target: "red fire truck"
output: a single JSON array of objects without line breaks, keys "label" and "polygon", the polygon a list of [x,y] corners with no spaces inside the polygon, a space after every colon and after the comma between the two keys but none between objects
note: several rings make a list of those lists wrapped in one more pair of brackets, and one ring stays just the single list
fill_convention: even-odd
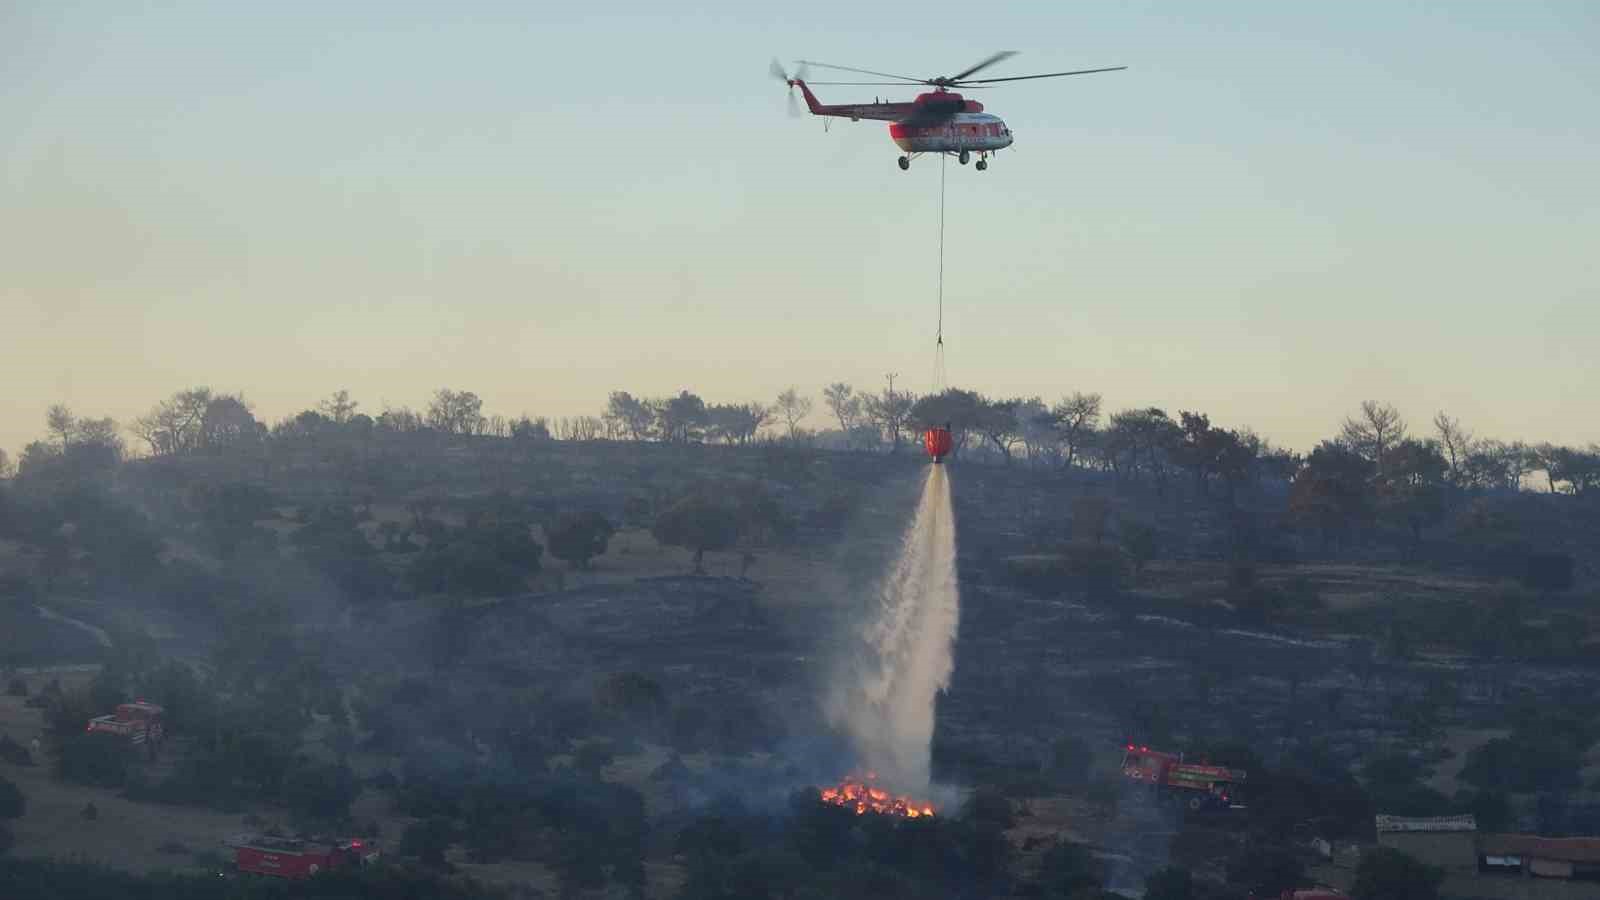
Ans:
[{"label": "red fire truck", "polygon": [[309,878],[321,872],[358,867],[375,862],[380,854],[379,848],[371,842],[358,839],[291,838],[256,834],[234,836],[227,843],[235,850],[234,867],[238,872],[293,879]]},{"label": "red fire truck", "polygon": [[1147,747],[1128,744],[1121,767],[1123,776],[1159,796],[1169,797],[1176,806],[1197,812],[1206,809],[1243,809],[1244,805],[1238,795],[1238,788],[1247,778],[1245,770],[1184,762],[1182,755],[1152,750]]},{"label": "red fire truck", "polygon": [[87,725],[87,731],[109,733],[128,738],[131,744],[144,748],[153,759],[165,735],[163,715],[163,707],[141,699],[135,702],[119,704],[115,713],[92,718]]}]

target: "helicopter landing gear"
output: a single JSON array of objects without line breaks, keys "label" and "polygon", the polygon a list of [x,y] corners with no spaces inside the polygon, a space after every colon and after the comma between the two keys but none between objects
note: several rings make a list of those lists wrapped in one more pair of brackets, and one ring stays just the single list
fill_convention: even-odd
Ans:
[{"label": "helicopter landing gear", "polygon": [[909,169],[910,163],[910,159],[908,156],[902,155],[897,160],[899,168],[904,171]]},{"label": "helicopter landing gear", "polygon": [[979,159],[975,164],[975,168],[980,171],[983,171],[987,169],[987,161],[983,159]]},{"label": "helicopter landing gear", "polygon": [[969,152],[966,150],[959,151],[958,160],[959,164],[965,165],[969,162],[970,156]]}]

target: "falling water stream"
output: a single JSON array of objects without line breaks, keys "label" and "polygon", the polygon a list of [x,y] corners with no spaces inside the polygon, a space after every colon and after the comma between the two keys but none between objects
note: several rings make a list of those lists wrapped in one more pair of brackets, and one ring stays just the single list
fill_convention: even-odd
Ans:
[{"label": "falling water stream", "polygon": [[949,686],[959,615],[955,525],[946,466],[929,465],[913,520],[902,538],[900,550],[880,584],[861,636],[867,646],[862,656],[843,670],[832,689],[827,710],[831,720],[852,738],[860,764],[876,774],[885,787],[923,793],[931,786],[930,765],[936,694]]}]

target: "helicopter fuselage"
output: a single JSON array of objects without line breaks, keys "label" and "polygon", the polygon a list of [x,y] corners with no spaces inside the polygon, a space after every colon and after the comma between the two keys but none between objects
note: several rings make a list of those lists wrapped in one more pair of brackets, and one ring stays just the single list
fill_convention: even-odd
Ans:
[{"label": "helicopter fuselage", "polygon": [[1009,147],[1013,142],[1013,135],[1002,119],[991,114],[962,112],[940,121],[924,124],[911,120],[889,123],[889,133],[895,144],[902,150],[913,153],[936,152],[989,152]]}]

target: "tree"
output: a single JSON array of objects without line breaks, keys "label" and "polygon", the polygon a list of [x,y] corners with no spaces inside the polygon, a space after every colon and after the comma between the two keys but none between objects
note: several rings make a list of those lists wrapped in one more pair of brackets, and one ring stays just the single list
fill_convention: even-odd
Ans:
[{"label": "tree", "polygon": [[733,547],[740,533],[738,512],[731,507],[701,495],[694,495],[681,500],[662,513],[653,527],[653,534],[658,542],[667,546],[680,546],[694,551],[694,574],[704,574],[703,555],[706,551],[721,551]]},{"label": "tree", "polygon": [[563,513],[557,523],[546,530],[546,541],[551,554],[581,569],[589,569],[589,559],[605,553],[609,541],[615,532],[615,527],[600,513],[592,511]]},{"label": "tree", "polygon": [[510,424],[510,437],[514,440],[522,442],[539,442],[552,440],[552,436],[545,419],[532,419],[524,414]]},{"label": "tree", "polygon": [[748,444],[756,434],[771,418],[772,410],[759,403],[718,404],[707,408],[710,435],[731,444]]},{"label": "tree", "polygon": [[318,408],[321,412],[336,424],[343,425],[350,421],[360,404],[351,398],[348,390],[340,389],[319,403]]},{"label": "tree", "polygon": [[1098,429],[1103,398],[1097,393],[1074,392],[1055,404],[1050,411],[1057,437],[1064,450],[1064,461],[1067,466],[1073,466],[1086,447],[1091,444]]},{"label": "tree", "polygon": [[1012,448],[1022,436],[1023,429],[1017,415],[1017,409],[1024,403],[1020,397],[1003,400],[980,399],[979,427],[982,432],[1001,454],[1008,465],[1012,460]]},{"label": "tree", "polygon": [[882,393],[875,395],[865,395],[863,401],[865,416],[872,423],[890,440],[890,453],[897,453],[902,443],[904,430],[912,409],[916,401],[915,395],[908,392],[897,392],[887,387]]},{"label": "tree", "polygon": [[614,391],[609,396],[607,410],[603,417],[617,432],[627,434],[632,440],[641,441],[649,438],[655,422],[655,413],[647,404],[624,391]]},{"label": "tree", "polygon": [[1369,400],[1362,402],[1360,414],[1345,419],[1341,431],[1341,439],[1350,448],[1374,464],[1377,473],[1381,478],[1387,474],[1390,451],[1406,437],[1407,426],[1397,409],[1391,405]]},{"label": "tree", "polygon": [[16,473],[16,467],[4,449],[0,447],[0,480],[6,480],[15,477]]},{"label": "tree", "polygon": [[47,429],[58,438],[60,448],[64,451],[71,442],[77,427],[76,420],[69,408],[61,404],[54,404],[48,408],[46,419]]},{"label": "tree", "polygon": [[426,419],[428,425],[446,434],[465,435],[479,433],[485,420],[481,414],[482,401],[475,393],[468,391],[455,391],[442,387],[435,394],[429,406]]},{"label": "tree", "polygon": [[1370,482],[1373,464],[1365,458],[1339,444],[1324,441],[1309,456],[1304,467],[1293,478],[1289,500],[1289,511],[1291,516],[1317,526],[1321,531],[1324,545],[1346,535],[1352,525],[1367,520],[1371,515]]},{"label": "tree", "polygon": [[221,450],[258,444],[264,435],[265,429],[255,418],[248,403],[239,395],[220,394],[212,398],[205,408],[200,423],[198,445],[211,450]]},{"label": "tree", "polygon": [[786,421],[790,440],[796,439],[799,422],[809,415],[813,407],[813,400],[807,396],[799,395],[797,389],[792,386],[778,395],[776,403],[776,408]]},{"label": "tree", "polygon": [[158,403],[150,412],[134,421],[129,430],[146,443],[151,454],[157,456],[184,453],[198,449],[202,445],[203,423],[206,413],[216,396],[210,388],[202,386],[176,392],[169,398]]},{"label": "tree", "polygon": [[1405,523],[1411,532],[1414,546],[1421,546],[1423,528],[1439,521],[1445,514],[1444,492],[1451,465],[1434,442],[1407,438],[1396,444],[1390,452],[1388,477],[1379,485],[1379,500],[1383,511]]},{"label": "tree", "polygon": [[848,443],[856,429],[863,412],[863,398],[855,394],[851,385],[843,382],[837,382],[826,387],[823,392],[825,402],[839,423],[841,431],[845,436]]},{"label": "tree", "polygon": [[970,433],[981,433],[985,426],[985,402],[979,394],[957,388],[949,388],[937,394],[924,395],[916,400],[909,410],[909,421],[921,429],[949,427],[952,440],[952,456],[957,455],[966,444]]},{"label": "tree", "polygon": [[709,417],[706,405],[703,399],[687,390],[682,390],[676,397],[652,400],[648,405],[653,409],[657,432],[664,441],[676,443],[700,442],[709,423]]},{"label": "tree", "polygon": [[1458,419],[1453,419],[1441,411],[1434,416],[1433,423],[1448,463],[1450,482],[1458,487],[1466,484],[1465,471],[1470,457],[1476,445],[1472,434],[1463,427]]},{"label": "tree", "polygon": [[1443,870],[1425,864],[1406,854],[1391,848],[1378,847],[1362,853],[1351,895],[1357,900],[1436,900],[1444,874]]},{"label": "tree", "polygon": [[1141,573],[1144,564],[1155,557],[1156,549],[1156,534],[1153,528],[1146,524],[1138,522],[1124,522],[1121,528],[1121,536],[1123,548],[1133,563],[1135,578]]}]

